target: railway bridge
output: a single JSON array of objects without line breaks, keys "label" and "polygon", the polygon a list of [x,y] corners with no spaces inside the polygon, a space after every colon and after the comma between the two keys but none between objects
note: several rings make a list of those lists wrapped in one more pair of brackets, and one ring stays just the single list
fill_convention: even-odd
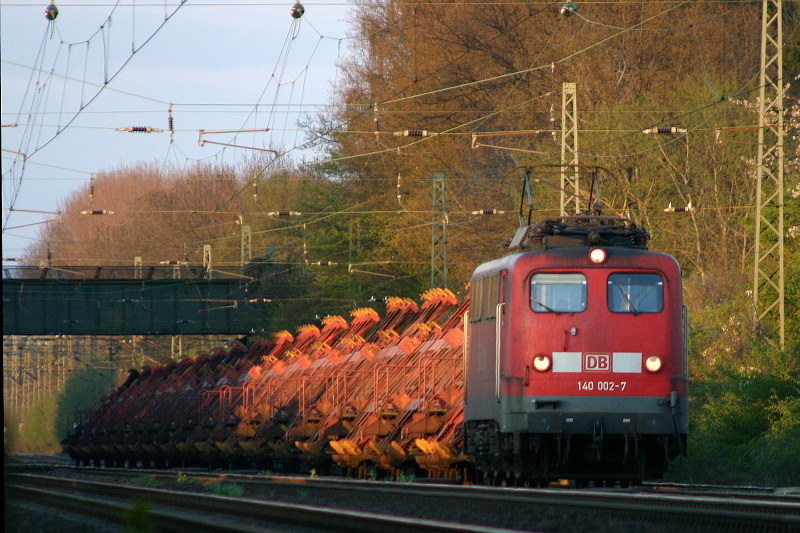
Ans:
[{"label": "railway bridge", "polygon": [[3,267],[3,335],[161,335],[246,333],[253,329],[262,298],[257,298],[253,292],[255,279],[242,273],[241,269],[223,270],[185,265],[159,266],[44,266]]}]

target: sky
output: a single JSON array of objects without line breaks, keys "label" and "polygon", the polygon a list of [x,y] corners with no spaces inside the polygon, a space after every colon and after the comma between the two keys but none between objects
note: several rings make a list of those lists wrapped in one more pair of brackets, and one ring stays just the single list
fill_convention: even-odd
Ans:
[{"label": "sky", "polygon": [[[257,150],[197,142],[203,129],[207,141],[259,148],[300,146],[306,138],[296,125],[301,114],[315,114],[321,107],[332,102],[332,91],[338,82],[337,65],[346,59],[355,41],[348,38],[353,5],[345,0],[319,0],[303,3],[304,14],[297,20],[290,13],[294,3],[251,0],[229,2],[206,0],[58,0],[58,15],[53,22],[45,17],[47,2],[0,0],[0,88],[2,121],[2,242],[4,266],[11,266],[39,236],[44,224],[52,223],[67,197],[86,187],[94,173],[142,163],[168,164],[182,168],[201,162],[234,164],[254,155]],[[131,126],[156,128],[164,131],[147,133],[116,131]],[[217,130],[234,131],[269,128],[268,132],[216,134]],[[174,134],[167,132],[171,104]]]}]

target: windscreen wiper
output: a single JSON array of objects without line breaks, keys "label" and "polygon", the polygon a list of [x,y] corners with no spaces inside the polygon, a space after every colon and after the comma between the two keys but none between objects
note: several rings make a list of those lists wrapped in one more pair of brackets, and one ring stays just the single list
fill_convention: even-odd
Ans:
[{"label": "windscreen wiper", "polygon": [[629,295],[625,291],[620,284],[616,284],[622,294],[627,303],[629,307],[629,308],[634,315],[635,315],[639,314],[633,303]]},{"label": "windscreen wiper", "polygon": [[547,311],[552,313],[559,314],[561,313],[561,311],[557,311],[554,309],[546,305],[538,300],[534,298],[530,299],[537,305],[543,308]]}]

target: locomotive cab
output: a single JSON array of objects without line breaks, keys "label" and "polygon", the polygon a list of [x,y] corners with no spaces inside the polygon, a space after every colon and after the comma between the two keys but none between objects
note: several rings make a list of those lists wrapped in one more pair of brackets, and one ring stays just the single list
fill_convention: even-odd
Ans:
[{"label": "locomotive cab", "polygon": [[686,339],[687,317],[681,298],[680,268],[672,256],[647,250],[648,232],[625,218],[575,215],[546,220],[539,224],[522,228],[511,242],[518,252],[480,266],[473,273],[468,334],[464,428],[465,448],[478,472],[489,478],[547,480],[559,478],[633,481],[661,477],[671,460],[685,453],[688,428]]}]

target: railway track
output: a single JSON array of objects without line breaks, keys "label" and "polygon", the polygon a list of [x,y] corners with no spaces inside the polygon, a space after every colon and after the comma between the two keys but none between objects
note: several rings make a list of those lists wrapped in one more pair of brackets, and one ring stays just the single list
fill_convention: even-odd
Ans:
[{"label": "railway track", "polygon": [[33,474],[12,474],[13,482],[5,486],[13,499],[29,500],[76,514],[122,524],[136,507],[136,502],[149,502],[142,508],[157,531],[233,532],[286,531],[338,531],[371,532],[382,530],[405,532],[493,532],[502,533],[511,530],[466,524],[397,516],[346,509],[338,509],[315,506],[191,492],[176,491]]},{"label": "railway track", "polygon": [[[51,475],[10,473],[11,490],[75,491],[75,483],[85,484],[86,492],[76,507],[96,507],[86,502],[98,498],[111,498],[117,507],[111,513],[120,516],[120,508],[136,498],[157,501],[153,514],[159,524],[180,520],[200,520],[196,527],[185,522],[179,527],[200,531],[256,531],[268,524],[272,531],[277,524],[314,530],[333,530],[336,523],[350,531],[373,531],[383,529],[395,531],[484,531],[506,529],[533,531],[585,531],[590,523],[598,531],[694,531],[789,532],[800,531],[800,497],[790,495],[726,493],[722,495],[679,493],[683,488],[670,487],[668,493],[616,490],[516,489],[493,487],[302,478],[298,477],[269,477],[258,475],[103,469],[69,468],[53,470]],[[210,483],[234,484],[242,489],[243,496],[226,497],[186,491]],[[63,498],[47,492],[29,493],[38,501]],[[144,480],[159,487],[131,486]],[[175,487],[176,477],[182,479],[186,489]],[[211,514],[199,517],[198,508]],[[39,485],[34,489],[24,489],[28,485]]]}]

